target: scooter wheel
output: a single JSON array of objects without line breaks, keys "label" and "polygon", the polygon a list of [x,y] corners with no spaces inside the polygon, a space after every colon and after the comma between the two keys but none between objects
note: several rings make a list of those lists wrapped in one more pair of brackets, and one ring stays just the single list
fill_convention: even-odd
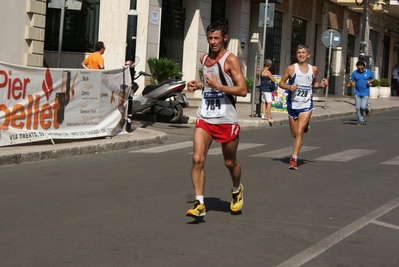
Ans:
[{"label": "scooter wheel", "polygon": [[176,123],[181,122],[181,120],[183,116],[183,106],[182,108],[181,104],[176,104],[178,105],[175,105],[173,109],[174,111],[174,115],[171,116],[169,120],[170,123]]}]

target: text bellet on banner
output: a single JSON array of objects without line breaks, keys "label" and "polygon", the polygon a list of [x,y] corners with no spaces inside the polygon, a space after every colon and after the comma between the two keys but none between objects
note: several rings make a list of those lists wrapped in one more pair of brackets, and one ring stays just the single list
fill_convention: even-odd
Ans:
[{"label": "text bellet on banner", "polygon": [[123,75],[125,75],[126,84],[130,85],[131,79],[128,69],[101,70],[67,69],[38,68],[15,65],[0,62],[0,97],[3,101],[0,106],[0,146],[39,141],[49,139],[64,139],[89,138],[114,135],[122,131],[125,120],[125,106],[130,87],[126,88],[123,84]]}]

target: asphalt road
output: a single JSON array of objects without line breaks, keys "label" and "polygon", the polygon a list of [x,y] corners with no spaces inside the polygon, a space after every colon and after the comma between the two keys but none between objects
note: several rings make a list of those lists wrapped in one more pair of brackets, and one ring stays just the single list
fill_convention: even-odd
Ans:
[{"label": "asphalt road", "polygon": [[305,136],[303,149],[299,156],[299,170],[288,170],[288,163],[293,140],[287,126],[258,129],[242,129],[238,157],[243,169],[242,176],[245,203],[241,213],[233,216],[229,210],[231,182],[220,152],[220,144],[214,143],[207,158],[205,202],[208,211],[204,220],[199,222],[185,216],[186,210],[191,207],[193,198],[190,176],[193,126],[150,123],[143,125],[169,133],[166,144],[151,144],[125,150],[15,165],[0,166],[0,261],[2,266],[227,266],[301,266],[310,267],[399,266],[399,154],[398,137],[399,115],[394,111],[372,115],[364,126],[356,126],[355,118],[320,121],[313,122],[310,130]]}]

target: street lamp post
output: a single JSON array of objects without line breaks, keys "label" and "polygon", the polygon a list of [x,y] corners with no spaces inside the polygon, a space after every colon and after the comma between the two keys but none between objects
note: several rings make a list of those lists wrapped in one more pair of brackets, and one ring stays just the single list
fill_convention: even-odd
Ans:
[{"label": "street lamp post", "polygon": [[59,32],[59,41],[58,45],[57,62],[57,68],[60,68],[61,62],[61,54],[63,38],[63,31],[65,16],[66,0],[62,0],[61,9],[60,27]]},{"label": "street lamp post", "polygon": [[364,61],[365,61],[365,52],[367,44],[367,43],[365,40],[366,27],[367,19],[367,14],[368,0],[363,0],[363,7],[362,22],[362,26],[361,39],[359,53],[359,60]]},{"label": "street lamp post", "polygon": [[268,4],[268,0],[265,0],[264,20],[263,34],[263,38],[262,51],[260,62],[261,66],[260,68],[262,71],[264,62],[265,56],[266,45],[267,23],[267,18]]}]

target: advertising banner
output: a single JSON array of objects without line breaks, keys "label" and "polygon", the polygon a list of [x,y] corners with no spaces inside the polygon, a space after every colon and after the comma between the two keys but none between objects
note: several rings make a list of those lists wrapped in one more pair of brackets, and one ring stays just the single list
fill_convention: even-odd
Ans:
[{"label": "advertising banner", "polygon": [[281,80],[281,75],[273,75],[273,76],[275,80],[275,85],[276,89],[273,93],[272,91],[272,111],[288,112],[287,111],[287,105],[286,101],[288,93],[288,90],[283,89],[278,86],[278,85]]},{"label": "advertising banner", "polygon": [[130,88],[124,84],[131,85],[131,79],[129,69],[99,70],[40,68],[21,66],[0,62],[0,146],[4,146],[38,141],[50,139],[81,139],[115,135],[121,132],[125,123],[126,103]]}]

